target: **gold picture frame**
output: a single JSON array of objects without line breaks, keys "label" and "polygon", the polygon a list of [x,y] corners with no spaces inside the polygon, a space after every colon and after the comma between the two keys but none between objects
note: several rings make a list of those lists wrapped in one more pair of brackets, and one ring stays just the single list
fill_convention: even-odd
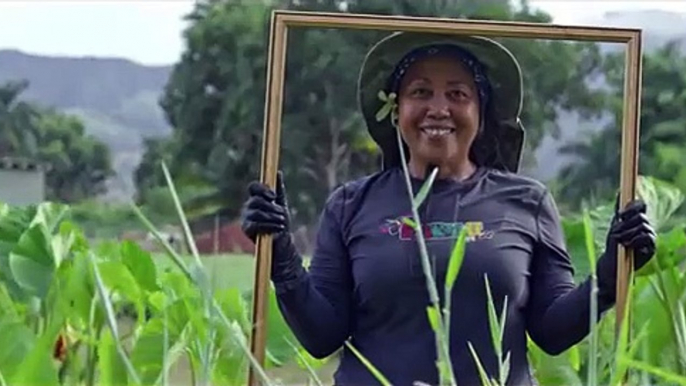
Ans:
[{"label": "gold picture frame", "polygon": [[[642,66],[642,30],[636,29],[582,26],[567,26],[550,24],[494,21],[482,21],[440,18],[337,13],[304,12],[277,10],[272,13],[270,26],[264,122],[264,132],[261,165],[261,181],[270,187],[275,188],[279,157],[288,28],[308,27],[397,31],[408,31],[465,34],[493,37],[525,38],[623,43],[626,49],[621,155],[620,188],[620,204],[624,205],[635,197],[638,169],[638,147]],[[257,239],[255,254],[256,261],[253,292],[251,350],[259,365],[264,365],[266,338],[266,317],[272,249],[270,236],[261,236]],[[618,255],[617,296],[617,327],[620,326],[625,315],[629,276],[632,270],[629,252],[620,247]],[[251,365],[249,376],[249,385],[258,385]]]}]

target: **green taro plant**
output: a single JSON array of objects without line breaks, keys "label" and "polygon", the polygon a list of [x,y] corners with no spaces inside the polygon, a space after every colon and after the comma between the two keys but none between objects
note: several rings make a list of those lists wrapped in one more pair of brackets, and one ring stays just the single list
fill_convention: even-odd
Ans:
[{"label": "green taro plant", "polygon": [[[297,356],[300,365],[311,370],[317,363],[299,346],[293,343],[290,332],[279,315],[273,291],[270,295],[268,350],[266,367],[259,366],[248,349],[246,336],[250,329],[248,299],[236,288],[216,289],[205,269],[194,245],[180,205],[176,199],[177,209],[193,254],[190,260],[177,254],[143,214],[134,207],[141,221],[156,236],[166,252],[162,257],[172,262],[171,266],[163,269],[150,253],[131,241],[105,242],[95,246],[89,244],[81,229],[71,220],[69,206],[47,202],[22,208],[0,204],[0,385],[172,385],[171,369],[183,360],[189,363],[192,385],[244,385],[246,381],[246,366],[254,366],[265,385],[278,385],[266,374],[269,368],[279,366]],[[176,198],[173,183],[168,179],[171,194]]]}]

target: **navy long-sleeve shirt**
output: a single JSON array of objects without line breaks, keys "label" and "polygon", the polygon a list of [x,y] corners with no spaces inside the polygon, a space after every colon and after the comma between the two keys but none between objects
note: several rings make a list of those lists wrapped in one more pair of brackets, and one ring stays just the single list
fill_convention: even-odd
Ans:
[{"label": "navy long-sleeve shirt", "polygon": [[[489,169],[480,169],[466,181],[437,180],[419,212],[429,253],[436,261],[435,277],[441,297],[450,253],[462,226],[468,227],[468,242],[462,267],[452,292],[450,347],[452,363],[459,385],[480,385],[477,368],[467,345],[471,342],[487,372],[497,379],[497,363],[489,328],[485,277],[487,273],[498,315],[507,296],[507,322],[504,335],[504,351],[511,354],[509,385],[535,385],[527,359],[527,333],[536,344],[548,353],[558,354],[583,339],[589,331],[590,281],[577,286],[573,279],[573,267],[567,252],[557,209],[545,186],[526,177]],[[403,216],[413,217],[402,169],[396,167],[343,185],[331,194],[322,213],[314,253],[308,270],[289,283],[275,283],[279,306],[286,320],[304,347],[315,357],[325,357],[340,349],[347,339],[395,385],[411,385],[415,380],[437,385],[435,337],[427,319],[426,309],[430,303],[418,245],[413,229],[402,221]],[[344,348],[335,379],[336,385],[374,385],[378,383],[353,353]],[[601,301],[600,312],[607,310],[612,305]],[[423,181],[412,179],[415,193]]]}]

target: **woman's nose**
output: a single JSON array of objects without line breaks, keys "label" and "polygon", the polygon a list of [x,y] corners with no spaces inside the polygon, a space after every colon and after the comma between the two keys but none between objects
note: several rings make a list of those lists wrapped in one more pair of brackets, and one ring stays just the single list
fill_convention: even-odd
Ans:
[{"label": "woman's nose", "polygon": [[427,116],[434,119],[446,119],[450,117],[450,111],[447,104],[441,103],[435,104],[437,103],[433,103],[428,106]]},{"label": "woman's nose", "polygon": [[428,110],[427,115],[432,118],[437,119],[445,119],[450,117],[449,101],[444,97],[439,94],[437,94],[429,101],[427,106]]}]

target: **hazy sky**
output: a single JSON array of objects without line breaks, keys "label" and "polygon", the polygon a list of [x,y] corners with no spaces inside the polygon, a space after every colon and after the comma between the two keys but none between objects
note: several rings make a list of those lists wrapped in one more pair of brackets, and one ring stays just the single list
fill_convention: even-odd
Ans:
[{"label": "hazy sky", "polygon": [[[13,48],[27,52],[48,55],[89,56],[110,56],[123,57],[147,64],[168,64],[176,61],[182,49],[181,32],[186,25],[182,19],[192,8],[193,0],[74,0],[70,1],[50,0],[0,0],[0,49]],[[656,1],[631,0],[627,1],[555,0],[532,0],[531,4],[548,12],[561,24],[592,23],[607,11],[646,9],[658,9],[686,13],[686,0]]]}]

